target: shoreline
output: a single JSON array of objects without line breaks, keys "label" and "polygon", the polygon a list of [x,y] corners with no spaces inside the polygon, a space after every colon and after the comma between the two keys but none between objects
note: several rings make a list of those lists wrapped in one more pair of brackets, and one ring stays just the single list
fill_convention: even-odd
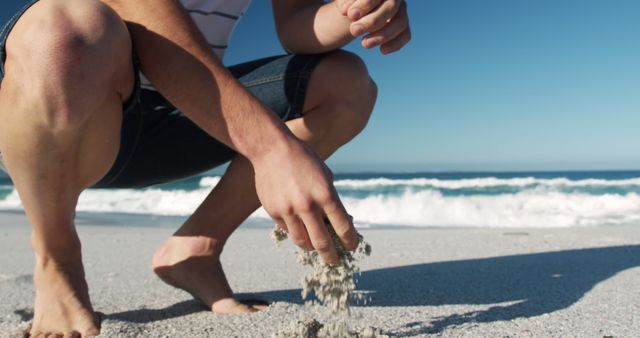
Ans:
[{"label": "shoreline", "polygon": [[[475,337],[484,336],[536,337],[543,336],[632,336],[640,331],[640,321],[634,314],[640,311],[640,225],[567,228],[447,228],[359,229],[373,248],[372,256],[361,263],[362,270],[357,288],[372,296],[371,304],[354,306],[354,313],[362,317],[362,324],[379,327],[399,337],[452,336]],[[186,293],[166,286],[153,275],[149,266],[153,251],[176,227],[131,226],[83,223],[77,225],[83,244],[85,267],[95,309],[103,314],[102,337],[160,337],[164,336],[257,337],[269,336],[298,316],[301,270],[295,261],[294,248],[289,242],[277,250],[269,237],[269,228],[242,227],[230,240],[221,258],[231,285],[241,298],[260,298],[276,301],[269,310],[251,315],[216,315],[206,311]],[[27,324],[33,300],[33,285],[31,281],[33,258],[29,244],[29,226],[22,214],[0,212],[0,305],[0,337],[10,337]]]},{"label": "shoreline", "polygon": [[[189,217],[187,216],[161,215],[152,214],[105,212],[95,212],[79,211],[76,216],[76,222],[78,226],[105,227],[148,228],[177,230],[180,225]],[[411,230],[430,230],[434,231],[463,230],[477,230],[481,229],[503,231],[509,235],[526,233],[531,231],[546,230],[564,230],[576,229],[629,227],[637,226],[634,222],[623,224],[608,224],[568,226],[551,226],[531,227],[509,226],[479,226],[457,225],[416,225],[394,224],[368,224],[364,226],[357,226],[358,231]],[[274,224],[272,220],[261,218],[250,218],[241,225],[239,229],[272,229]],[[0,209],[0,219],[4,216],[13,217],[26,217],[23,210]]]}]

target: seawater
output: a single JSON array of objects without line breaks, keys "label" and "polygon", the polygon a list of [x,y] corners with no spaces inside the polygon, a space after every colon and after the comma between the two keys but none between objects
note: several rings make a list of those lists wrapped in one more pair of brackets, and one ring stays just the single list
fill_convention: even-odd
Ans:
[{"label": "seawater", "polygon": [[[335,185],[348,211],[354,218],[358,227],[396,226],[437,227],[457,226],[470,227],[562,227],[640,223],[640,171],[598,171],[593,172],[431,173],[352,173],[335,175]],[[203,175],[172,183],[141,189],[91,189],[82,194],[77,211],[105,216],[118,214],[122,222],[123,215],[154,216],[188,216],[220,180],[219,176]],[[16,192],[9,179],[0,179],[0,210],[20,210],[21,205]],[[267,214],[262,210],[258,210],[248,219],[255,224],[270,224]]]}]

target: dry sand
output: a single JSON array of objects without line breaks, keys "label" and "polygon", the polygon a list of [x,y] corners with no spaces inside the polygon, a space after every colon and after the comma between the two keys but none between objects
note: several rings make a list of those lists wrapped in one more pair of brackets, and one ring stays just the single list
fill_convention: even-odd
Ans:
[{"label": "dry sand", "polygon": [[[293,321],[282,330],[273,334],[272,338],[390,338],[379,329],[372,327],[360,327],[353,324],[358,319],[351,315],[350,309],[353,301],[369,299],[360,293],[354,295],[355,287],[354,275],[360,272],[359,266],[360,260],[371,255],[371,247],[359,233],[358,236],[358,245],[353,253],[345,249],[330,223],[326,220],[324,221],[330,233],[337,252],[338,262],[335,266],[327,265],[316,251],[306,252],[299,250],[296,254],[300,265],[307,268],[301,282],[302,288],[302,296],[305,300],[312,294],[317,297],[317,301],[306,302],[301,311],[301,318]],[[277,246],[288,237],[286,231],[276,224],[271,236]],[[323,314],[330,316],[329,321],[319,321]]]},{"label": "dry sand", "polygon": [[[640,331],[640,247],[640,225],[561,229],[414,229],[362,230],[361,232],[374,249],[371,257],[363,261],[357,289],[372,297],[370,304],[352,307],[355,316],[361,316],[362,325],[376,326],[398,337],[442,336],[447,337],[636,337]],[[99,225],[79,221],[79,230],[83,243],[86,270],[95,309],[103,313],[102,337],[268,337],[298,318],[301,303],[299,280],[302,273],[290,243],[277,250],[269,236],[270,229],[241,229],[231,239],[223,256],[223,262],[232,286],[241,297],[269,299],[276,302],[266,311],[249,315],[216,315],[208,312],[187,294],[165,285],[154,276],[149,267],[153,249],[172,233],[174,229]],[[29,322],[34,294],[31,278],[33,259],[29,245],[29,228],[23,215],[0,212],[0,337],[10,337]]]}]

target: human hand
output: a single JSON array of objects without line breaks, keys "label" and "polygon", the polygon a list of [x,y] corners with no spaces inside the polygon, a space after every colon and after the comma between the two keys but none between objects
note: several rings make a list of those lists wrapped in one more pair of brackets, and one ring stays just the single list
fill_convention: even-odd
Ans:
[{"label": "human hand", "polygon": [[363,47],[368,49],[380,46],[381,53],[386,54],[396,52],[406,45],[411,39],[411,34],[406,2],[403,0],[337,0],[336,3],[342,15],[347,16],[352,22],[350,26],[350,31],[353,36],[357,37],[367,33],[363,38],[361,43]]},{"label": "human hand", "polygon": [[329,264],[334,265],[338,263],[338,255],[331,236],[324,222],[325,217],[329,220],[346,250],[355,250],[358,244],[357,234],[352,222],[340,200],[332,182],[332,174],[326,166],[308,146],[296,140],[289,140],[287,145],[271,152],[252,162],[254,168],[257,194],[264,208],[274,220],[278,224],[289,232],[289,236],[296,245],[307,251],[317,250],[324,261]]}]

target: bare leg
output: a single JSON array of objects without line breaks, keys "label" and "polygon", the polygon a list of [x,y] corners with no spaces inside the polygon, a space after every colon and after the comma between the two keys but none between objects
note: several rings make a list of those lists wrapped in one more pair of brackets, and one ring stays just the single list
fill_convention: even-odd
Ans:
[{"label": "bare leg", "polygon": [[[250,312],[256,311],[257,307],[241,304],[234,297],[219,260],[224,244],[234,230],[254,211],[261,205],[255,191],[252,167],[246,158],[238,155],[232,162],[223,178],[196,211],[176,233],[156,251],[153,261],[154,270],[162,280],[171,285],[188,291],[217,313]],[[361,61],[355,56],[342,52],[336,52],[321,62],[316,69],[310,81],[304,117],[286,123],[295,135],[312,146],[321,158],[325,159],[360,132],[364,127],[372,110],[376,94],[376,89]],[[336,89],[336,83],[342,83],[344,87]]]},{"label": "bare leg", "polygon": [[42,0],[29,9],[17,23],[7,41],[6,75],[0,90],[0,148],[6,165],[19,193],[32,228],[32,243],[36,256],[34,275],[36,297],[31,336],[65,335],[86,336],[97,335],[99,325],[95,320],[82,265],[80,242],[74,227],[75,206],[81,191],[101,178],[112,165],[118,150],[123,98],[131,92],[133,81],[130,54],[130,42],[124,25],[114,13],[97,1],[75,0]]}]

